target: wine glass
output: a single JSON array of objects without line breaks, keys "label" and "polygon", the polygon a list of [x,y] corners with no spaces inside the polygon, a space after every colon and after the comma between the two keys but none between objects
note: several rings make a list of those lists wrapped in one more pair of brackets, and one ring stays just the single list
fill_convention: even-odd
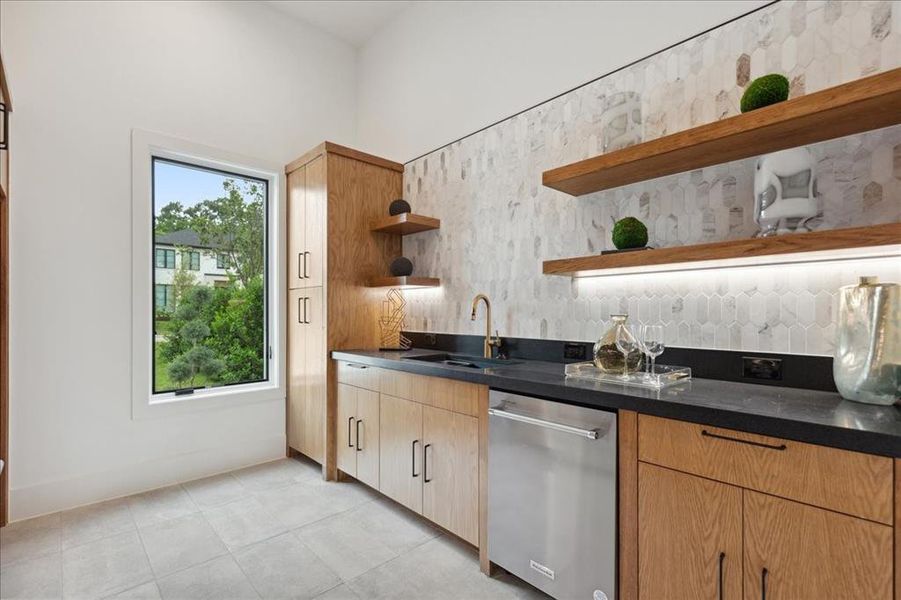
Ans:
[{"label": "wine glass", "polygon": [[624,361],[622,379],[628,379],[628,358],[630,354],[640,349],[637,333],[634,327],[630,324],[625,324],[616,330],[615,341],[616,346],[623,355]]},{"label": "wine glass", "polygon": [[648,364],[647,377],[652,378],[655,371],[655,367],[656,357],[663,353],[665,348],[663,326],[661,325],[646,325],[642,327],[640,338],[642,350],[648,356],[650,360]]}]

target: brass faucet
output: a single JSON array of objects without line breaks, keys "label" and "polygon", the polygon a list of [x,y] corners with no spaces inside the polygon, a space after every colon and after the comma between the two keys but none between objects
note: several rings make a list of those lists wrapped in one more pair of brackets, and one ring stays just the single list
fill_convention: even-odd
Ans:
[{"label": "brass faucet", "polygon": [[493,354],[493,347],[500,347],[501,341],[496,330],[495,336],[491,337],[491,306],[489,298],[484,294],[480,293],[475,296],[472,305],[471,320],[476,321],[478,304],[480,300],[484,301],[486,308],[486,334],[483,349],[483,357],[491,359]]}]

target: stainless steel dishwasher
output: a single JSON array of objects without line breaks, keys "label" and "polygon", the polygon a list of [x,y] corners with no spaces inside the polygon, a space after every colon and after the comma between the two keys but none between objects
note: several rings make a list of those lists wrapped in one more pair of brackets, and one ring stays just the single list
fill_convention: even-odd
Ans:
[{"label": "stainless steel dishwasher", "polygon": [[617,474],[616,413],[579,407],[493,390],[490,394],[489,423],[489,486],[488,553],[491,561],[559,600],[614,600],[616,564],[616,492]]}]

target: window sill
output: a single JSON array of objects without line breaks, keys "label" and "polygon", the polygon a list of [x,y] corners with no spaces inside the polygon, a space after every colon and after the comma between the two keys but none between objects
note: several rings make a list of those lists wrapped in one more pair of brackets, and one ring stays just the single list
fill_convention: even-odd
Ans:
[{"label": "window sill", "polygon": [[177,396],[173,393],[150,395],[133,403],[133,419],[140,419],[164,417],[243,405],[284,400],[284,392],[275,384],[270,382],[249,384],[199,390],[189,395]]}]

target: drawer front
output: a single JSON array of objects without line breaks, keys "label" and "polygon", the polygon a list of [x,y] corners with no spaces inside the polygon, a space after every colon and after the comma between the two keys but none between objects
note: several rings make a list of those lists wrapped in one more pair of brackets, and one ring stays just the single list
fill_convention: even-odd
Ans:
[{"label": "drawer front", "polygon": [[430,406],[471,416],[478,417],[478,411],[480,391],[484,390],[484,395],[487,396],[487,387],[455,380],[436,377],[428,377],[426,383],[426,393],[422,396],[414,399]]},{"label": "drawer front", "polygon": [[427,386],[427,377],[400,371],[386,369],[382,369],[379,375],[380,391],[384,394],[407,400],[415,400],[419,401],[425,394]]},{"label": "drawer front", "polygon": [[379,373],[380,369],[366,365],[344,361],[337,361],[337,378],[338,382],[373,391],[379,392]]},{"label": "drawer front", "polygon": [[383,369],[380,374],[380,389],[381,393],[417,402],[426,405],[472,416],[478,416],[479,397],[482,390],[488,390],[485,386],[439,377],[426,376],[391,370]]},{"label": "drawer front", "polygon": [[893,524],[893,467],[891,459],[887,458],[720,428],[644,415],[639,415],[639,460],[747,488],[887,524]]}]

